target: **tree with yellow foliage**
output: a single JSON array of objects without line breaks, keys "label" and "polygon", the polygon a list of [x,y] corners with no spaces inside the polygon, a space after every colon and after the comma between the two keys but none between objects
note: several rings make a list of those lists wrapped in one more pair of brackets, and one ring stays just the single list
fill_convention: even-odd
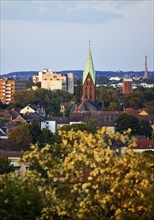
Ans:
[{"label": "tree with yellow foliage", "polygon": [[[30,183],[36,188],[39,195],[43,200],[43,207],[40,214],[37,218],[39,220],[51,219],[52,220],[58,219],[65,220],[76,220],[80,219],[85,220],[107,220],[111,219],[118,220],[154,220],[154,155],[150,154],[136,154],[131,150],[135,145],[134,139],[130,139],[129,132],[122,133],[109,133],[105,130],[101,129],[94,134],[83,131],[60,131],[61,143],[56,143],[51,146],[47,146],[41,149],[34,145],[32,150],[26,154],[24,160],[29,162],[33,169],[25,174],[24,179]],[[119,146],[123,148],[121,155],[117,154],[116,150]]]}]

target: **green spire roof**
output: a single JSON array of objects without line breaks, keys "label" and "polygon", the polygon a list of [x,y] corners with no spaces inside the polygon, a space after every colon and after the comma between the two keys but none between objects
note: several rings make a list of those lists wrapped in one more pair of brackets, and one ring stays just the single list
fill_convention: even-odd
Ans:
[{"label": "green spire roof", "polygon": [[94,68],[92,57],[91,52],[89,47],[87,62],[86,60],[86,65],[85,69],[83,73],[83,85],[85,81],[88,74],[89,73],[90,74],[94,84],[95,84],[96,76],[96,74]]}]

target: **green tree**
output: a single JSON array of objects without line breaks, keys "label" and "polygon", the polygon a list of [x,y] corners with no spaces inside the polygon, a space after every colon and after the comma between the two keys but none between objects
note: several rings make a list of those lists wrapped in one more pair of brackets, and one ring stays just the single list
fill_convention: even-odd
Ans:
[{"label": "green tree", "polygon": [[109,106],[108,107],[108,111],[114,111],[118,110],[119,107],[117,102],[110,102]]},{"label": "green tree", "polygon": [[16,174],[14,173],[15,174],[1,175],[0,178],[0,211],[1,215],[0,217],[1,219],[14,220],[12,219],[19,220],[33,220],[40,216],[43,205],[42,199],[38,189],[36,181],[37,177],[35,175],[35,180],[32,174],[30,176],[28,175],[23,179]]},{"label": "green tree", "polygon": [[126,129],[131,129],[131,134],[134,135],[138,134],[139,129],[140,125],[139,127],[139,122],[138,117],[137,119],[134,115],[130,115],[128,114],[124,113],[120,115],[117,119],[115,123],[115,131],[118,132],[122,132],[128,130]]},{"label": "green tree", "polygon": [[65,125],[61,128],[58,130],[65,131],[72,131],[70,130],[76,131],[80,131],[78,130],[82,131],[85,131],[95,133],[96,131],[96,127],[95,126],[91,126],[90,120],[89,122],[84,121],[86,122],[85,123],[75,124],[69,125]]},{"label": "green tree", "polygon": [[143,93],[139,91],[133,91],[129,93],[128,93],[126,97],[125,98],[125,103],[126,107],[135,108],[135,109],[139,109],[143,107],[143,103],[144,99],[143,97]]},{"label": "green tree", "polygon": [[52,145],[55,141],[55,136],[49,129],[45,128],[44,127],[41,131],[41,133],[39,137],[39,146],[42,147],[43,147],[47,144]]},{"label": "green tree", "polygon": [[144,101],[147,102],[152,102],[154,99],[154,90],[152,89],[146,89],[143,94],[144,98]]},{"label": "green tree", "polygon": [[[109,107],[109,110],[115,109],[117,107],[116,111],[118,108],[119,107],[114,104],[117,103],[118,101],[118,97],[117,93],[114,89],[101,87],[99,88],[97,88],[97,95],[99,104],[103,103],[102,102],[106,103],[106,106]],[[114,108],[113,106],[114,105]]]},{"label": "green tree", "polygon": [[10,163],[8,159],[3,157],[0,157],[0,174],[8,173],[14,170],[12,165],[10,165]]},{"label": "green tree", "polygon": [[9,148],[12,150],[29,150],[29,147],[32,142],[32,135],[30,133],[28,126],[24,125],[19,125],[21,126],[18,126],[9,133]]},{"label": "green tree", "polygon": [[35,103],[36,98],[35,95],[35,91],[31,90],[21,90],[16,92],[15,92],[14,96],[13,105],[16,107],[24,107],[28,105],[29,104]]},{"label": "green tree", "polygon": [[32,143],[35,144],[39,141],[39,137],[41,134],[41,130],[37,123],[35,123],[35,122],[30,124],[24,125],[24,126],[28,128],[30,134],[32,139]]},{"label": "green tree", "polygon": [[80,103],[82,95],[82,84],[80,80],[79,79],[76,81],[75,92],[76,102],[79,103]]},{"label": "green tree", "polygon": [[140,126],[139,133],[141,135],[143,135],[147,138],[151,139],[153,130],[152,127],[148,121],[144,120],[143,120],[139,122],[139,128]]},{"label": "green tree", "polygon": [[150,114],[154,114],[154,101],[150,102],[148,102],[145,107],[148,113],[149,112]]},{"label": "green tree", "polygon": [[19,91],[14,94],[14,99],[13,103],[9,104],[12,105],[9,107],[14,107],[12,106],[19,107],[24,107],[29,104],[35,104],[45,108],[45,111],[47,115],[59,115],[60,113],[60,103],[63,102],[67,102],[71,100],[72,99],[72,95],[69,93],[65,91],[58,90],[54,91],[49,90],[40,88],[38,88],[38,89],[34,91],[32,90],[23,90],[19,92]]}]

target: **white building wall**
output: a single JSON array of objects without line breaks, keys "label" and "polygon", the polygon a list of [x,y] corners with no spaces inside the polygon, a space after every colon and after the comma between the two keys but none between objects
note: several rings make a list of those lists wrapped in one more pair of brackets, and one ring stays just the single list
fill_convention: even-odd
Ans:
[{"label": "white building wall", "polygon": [[56,121],[44,121],[46,122],[41,122],[41,129],[46,128],[48,129],[53,133],[57,132],[56,131]]},{"label": "white building wall", "polygon": [[68,92],[72,94],[74,94],[74,77],[73,73],[69,73],[67,74],[68,78]]}]

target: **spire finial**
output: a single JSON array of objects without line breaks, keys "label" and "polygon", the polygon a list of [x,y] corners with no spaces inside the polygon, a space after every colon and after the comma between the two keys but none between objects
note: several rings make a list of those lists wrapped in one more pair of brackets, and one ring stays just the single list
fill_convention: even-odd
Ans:
[{"label": "spire finial", "polygon": [[89,42],[89,48],[90,50],[91,43],[90,39]]}]

